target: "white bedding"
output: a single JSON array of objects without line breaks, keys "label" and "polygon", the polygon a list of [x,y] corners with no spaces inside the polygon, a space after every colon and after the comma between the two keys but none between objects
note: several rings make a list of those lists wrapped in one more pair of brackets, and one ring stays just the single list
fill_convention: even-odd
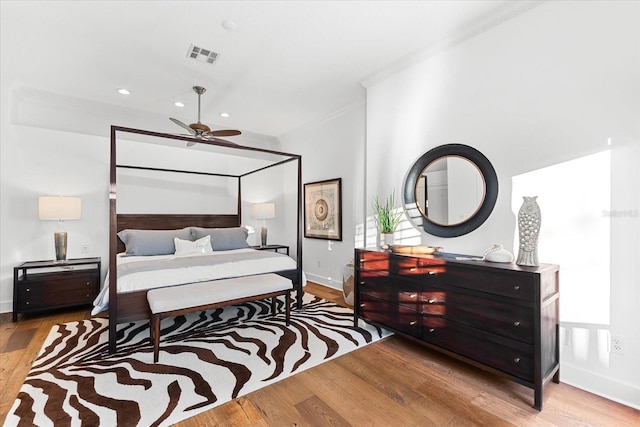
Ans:
[{"label": "white bedding", "polygon": [[[297,269],[296,261],[288,256],[283,255],[266,258],[246,259],[236,262],[215,263],[216,256],[238,253],[259,252],[253,249],[238,249],[194,255],[200,257],[211,257],[212,263],[184,268],[167,269],[135,272],[117,279],[118,293],[123,293],[161,287],[226,278],[266,273],[284,270]],[[125,256],[117,254],[117,265],[137,262],[170,260],[176,258],[176,255],[134,256]],[[108,274],[103,288],[94,301],[92,316],[107,309],[109,300],[109,294],[108,289],[109,279]]]}]

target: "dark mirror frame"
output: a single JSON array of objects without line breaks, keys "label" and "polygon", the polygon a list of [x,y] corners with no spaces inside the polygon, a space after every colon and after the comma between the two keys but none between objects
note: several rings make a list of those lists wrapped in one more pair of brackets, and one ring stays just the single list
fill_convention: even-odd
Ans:
[{"label": "dark mirror frame", "polygon": [[[487,219],[491,213],[496,203],[498,192],[498,181],[496,172],[489,160],[479,151],[469,146],[461,144],[446,144],[431,149],[419,158],[409,170],[405,179],[403,197],[404,204],[407,215],[416,227],[423,229],[426,233],[440,237],[457,237],[467,234],[481,226]],[[424,216],[418,207],[415,194],[417,181],[426,167],[436,160],[448,156],[456,156],[466,159],[475,165],[480,172],[485,183],[485,198],[475,214],[465,221],[452,225],[443,225],[432,222],[428,217]]]}]

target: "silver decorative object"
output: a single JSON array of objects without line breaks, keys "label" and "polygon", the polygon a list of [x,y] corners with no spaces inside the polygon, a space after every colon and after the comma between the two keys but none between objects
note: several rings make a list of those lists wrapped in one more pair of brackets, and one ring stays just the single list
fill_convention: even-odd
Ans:
[{"label": "silver decorative object", "polygon": [[540,209],[536,201],[537,196],[530,197],[524,196],[524,200],[518,214],[519,240],[519,250],[516,264],[524,266],[539,266],[537,245],[541,222],[541,214]]}]

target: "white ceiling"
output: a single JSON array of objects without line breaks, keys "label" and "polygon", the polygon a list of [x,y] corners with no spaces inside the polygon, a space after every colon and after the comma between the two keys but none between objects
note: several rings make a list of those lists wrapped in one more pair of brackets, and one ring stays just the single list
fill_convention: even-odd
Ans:
[{"label": "white ceiling", "polygon": [[[364,98],[363,82],[372,82],[415,60],[481,32],[540,3],[533,1],[211,1],[1,1],[1,78],[4,97],[8,88],[20,86],[42,90],[56,94],[179,118],[188,123],[196,121],[196,96],[190,87],[197,84],[208,88],[202,99],[202,121],[216,128],[233,128],[274,136],[279,136],[325,117],[343,108],[362,102]],[[191,43],[221,54],[213,66],[185,57]],[[239,27],[234,31],[225,30],[221,23],[231,19]],[[120,86],[129,89],[132,95],[124,96],[115,92]],[[165,132],[179,131],[177,127],[167,120]],[[175,100],[182,100],[187,107],[180,109],[172,105]],[[224,111],[232,115],[225,119],[218,115]]]}]

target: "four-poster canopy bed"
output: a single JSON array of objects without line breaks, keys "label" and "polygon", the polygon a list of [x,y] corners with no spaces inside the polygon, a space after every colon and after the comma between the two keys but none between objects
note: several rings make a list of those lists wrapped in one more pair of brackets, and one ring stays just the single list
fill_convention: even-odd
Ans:
[{"label": "four-poster canopy bed", "polygon": [[[223,140],[195,138],[116,126],[111,126],[110,189],[109,271],[107,283],[108,289],[109,333],[109,353],[116,351],[116,324],[149,318],[150,311],[146,296],[149,288],[124,292],[118,292],[118,262],[122,260],[122,253],[129,250],[118,236],[123,236],[123,230],[172,230],[178,233],[188,230],[199,230],[206,233],[214,229],[226,229],[230,232],[238,230],[242,222],[242,179],[250,175],[291,162],[297,162],[296,257],[293,266],[278,269],[281,264],[268,262],[277,270],[271,271],[291,280],[296,294],[296,307],[301,309],[303,292],[302,255],[302,193],[301,156],[265,149],[236,145]],[[117,213],[117,172],[124,169],[134,170],[156,173],[168,173],[202,175],[230,178],[237,180],[237,204],[235,213],[207,214],[182,212],[174,214],[142,213]],[[222,173],[199,170],[184,170],[140,164],[122,164],[117,161],[118,134],[125,134],[129,141],[140,139],[160,144],[167,144],[189,150],[199,147],[206,151],[206,155],[224,155],[229,153],[246,158],[249,165],[238,171],[230,171],[228,162],[219,162]],[[258,251],[264,259],[266,251]],[[246,275],[257,274],[247,270]],[[245,274],[236,272],[236,277]],[[237,256],[246,257],[245,253]]]}]

